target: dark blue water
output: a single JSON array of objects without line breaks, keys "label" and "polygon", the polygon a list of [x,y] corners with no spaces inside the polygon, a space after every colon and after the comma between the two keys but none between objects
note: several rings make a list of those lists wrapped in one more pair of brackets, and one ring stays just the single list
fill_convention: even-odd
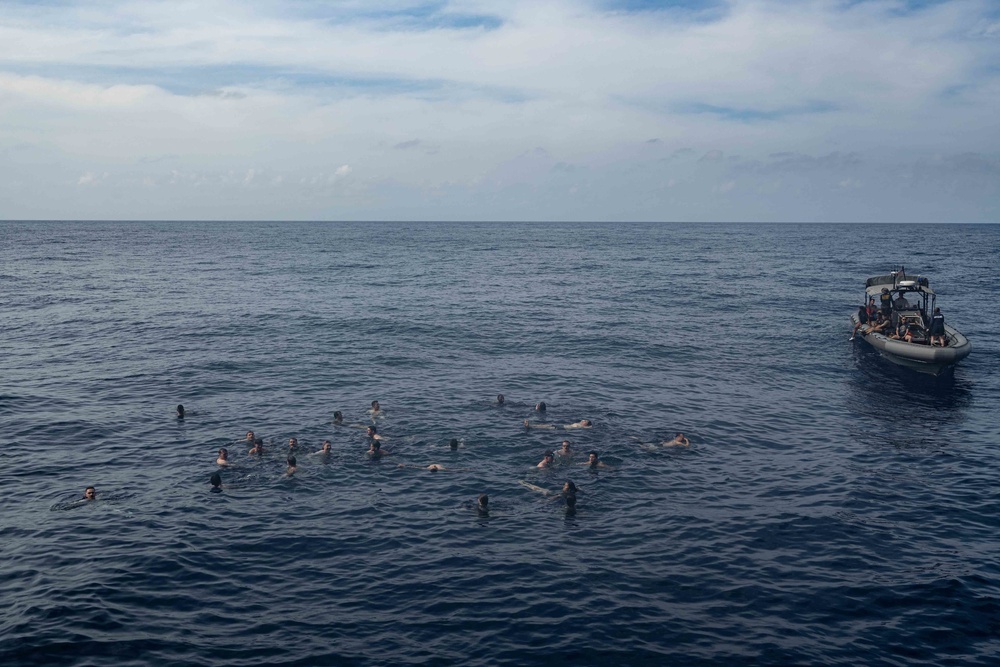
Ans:
[{"label": "dark blue water", "polygon": [[[0,223],[0,665],[533,665],[537,664],[816,665],[994,665],[1000,655],[1000,421],[1000,347],[996,305],[1000,300],[1000,226],[536,224]],[[948,321],[972,339],[974,350],[950,377],[934,381],[895,368],[849,340],[848,316],[863,296],[863,280],[901,263],[930,277]],[[378,424],[393,455],[372,463],[362,431],[329,424],[335,409],[361,424],[373,398],[387,410]],[[542,399],[554,424],[593,418],[590,431],[527,431],[520,425]],[[576,514],[518,482],[555,490],[568,478],[581,487]],[[534,465],[568,434],[579,454],[547,471]],[[221,495],[208,492],[217,449],[233,452]],[[251,428],[273,446],[262,460],[248,458],[241,438]],[[284,478],[285,441],[294,435],[303,444],[296,476]],[[691,437],[690,449],[646,447],[679,431]],[[578,464],[593,449],[612,467],[592,472]],[[491,515],[480,518],[470,504],[483,491],[491,496]],[[328,460],[311,455],[325,438],[334,444]],[[442,472],[397,467],[399,463],[446,466]],[[100,500],[74,502],[93,483]],[[183,422],[173,416],[178,402],[189,410]]]}]

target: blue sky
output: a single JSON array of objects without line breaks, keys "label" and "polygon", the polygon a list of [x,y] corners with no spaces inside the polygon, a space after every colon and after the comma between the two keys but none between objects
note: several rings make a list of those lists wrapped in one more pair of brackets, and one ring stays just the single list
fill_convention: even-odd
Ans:
[{"label": "blue sky", "polygon": [[976,0],[638,0],[534,1],[286,0],[6,1],[0,4],[0,219],[323,219],[815,221],[998,221],[1000,211],[1000,4]]}]

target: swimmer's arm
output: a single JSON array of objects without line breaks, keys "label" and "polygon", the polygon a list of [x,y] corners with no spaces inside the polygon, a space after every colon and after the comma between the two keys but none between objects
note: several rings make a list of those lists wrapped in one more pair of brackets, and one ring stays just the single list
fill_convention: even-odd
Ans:
[{"label": "swimmer's arm", "polygon": [[547,496],[552,494],[551,492],[543,488],[529,483],[523,480],[519,480],[519,484],[529,489],[543,494]]},{"label": "swimmer's arm", "polygon": [[549,429],[555,429],[556,427],[555,425],[551,424],[538,423],[532,424],[527,418],[524,422],[524,428]]}]

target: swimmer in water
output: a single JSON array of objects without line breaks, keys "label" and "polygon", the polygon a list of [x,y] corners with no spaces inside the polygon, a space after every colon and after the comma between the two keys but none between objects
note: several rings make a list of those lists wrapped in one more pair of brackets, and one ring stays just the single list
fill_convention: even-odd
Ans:
[{"label": "swimmer in water", "polygon": [[178,404],[176,408],[176,415],[179,420],[183,420],[185,416],[185,410],[183,404]]},{"label": "swimmer in water", "polygon": [[373,439],[371,442],[367,453],[370,458],[374,459],[378,459],[391,454],[391,452],[381,449],[381,443],[377,440]]},{"label": "swimmer in water", "polygon": [[570,429],[591,428],[593,425],[591,420],[585,419],[569,424],[562,425],[541,423],[531,423],[528,419],[524,419],[524,428],[529,429],[533,428],[540,429],[562,429],[566,430]]},{"label": "swimmer in water", "polygon": [[503,394],[498,394],[497,397],[497,404],[501,406],[505,404],[505,398]]},{"label": "swimmer in water", "polygon": [[298,446],[298,442],[296,438],[292,437],[291,436],[288,443],[290,451],[297,451]]},{"label": "swimmer in water", "polygon": [[332,446],[330,440],[325,440],[322,444],[322,448],[318,451],[313,454],[320,455],[329,455],[331,451]]},{"label": "swimmer in water", "polygon": [[459,447],[459,442],[457,439],[453,438],[449,441],[449,446],[452,451],[456,451]]},{"label": "swimmer in water", "polygon": [[381,410],[379,402],[376,400],[371,401],[371,410],[369,411],[373,418],[374,417],[383,414],[384,411]]},{"label": "swimmer in water", "polygon": [[372,425],[366,428],[366,434],[369,439],[378,441],[383,440],[382,436],[378,434],[376,426]]},{"label": "swimmer in water", "polygon": [[489,511],[489,498],[487,494],[483,493],[478,496],[476,510],[480,516],[484,516],[488,515]]},{"label": "swimmer in water", "polygon": [[225,448],[220,448],[218,452],[218,457],[216,463],[223,466],[229,464],[228,454],[228,450]]},{"label": "swimmer in water", "polygon": [[554,492],[544,488],[534,485],[522,480],[519,483],[523,486],[533,491],[541,493],[549,499],[553,501],[566,500],[567,506],[571,505],[575,507],[577,494],[579,490],[577,486],[571,480],[567,480],[559,492]]},{"label": "swimmer in water", "polygon": [[561,447],[558,454],[564,457],[570,457],[573,455],[573,451],[571,449],[571,442],[568,440],[562,440]]},{"label": "swimmer in water", "polygon": [[[396,467],[403,468],[411,468],[424,469],[429,470],[435,472],[449,470],[445,466],[438,464],[434,463],[424,466],[425,465],[405,464],[400,464]],[[467,469],[451,469],[452,471],[465,470],[469,470]]]},{"label": "swimmer in water", "polygon": [[96,500],[96,489],[92,486],[87,486],[84,492],[83,499],[89,501]]},{"label": "swimmer in water", "polygon": [[262,456],[264,453],[264,444],[262,438],[258,438],[253,441],[253,448],[248,451],[248,455],[253,456]]},{"label": "swimmer in water", "polygon": [[544,412],[548,409],[545,402],[540,402],[538,403],[537,403],[534,409],[538,412]]},{"label": "swimmer in water", "polygon": [[287,466],[285,477],[292,477],[297,471],[297,461],[295,456],[289,455],[286,460]]},{"label": "swimmer in water", "polygon": [[253,431],[248,431],[246,434],[245,441],[250,443],[254,443],[255,439],[255,435]]},{"label": "swimmer in water", "polygon": [[343,415],[341,411],[334,411],[334,418],[332,423],[335,425],[343,425]]},{"label": "swimmer in water", "polygon": [[663,446],[682,446],[686,447],[690,446],[689,440],[685,437],[683,433],[677,433],[675,437],[671,440],[668,441],[664,441],[660,444]]},{"label": "swimmer in water", "polygon": [[543,458],[537,465],[536,467],[541,468],[546,468],[551,466],[554,462],[554,454],[550,449],[544,453]]},{"label": "swimmer in water", "polygon": [[582,465],[586,466],[592,469],[601,468],[612,468],[599,459],[599,454],[595,451],[591,451],[588,455],[588,461]]},{"label": "swimmer in water", "polygon": [[210,482],[212,486],[209,492],[218,493],[222,493],[222,483],[221,476],[217,471],[211,475]]}]

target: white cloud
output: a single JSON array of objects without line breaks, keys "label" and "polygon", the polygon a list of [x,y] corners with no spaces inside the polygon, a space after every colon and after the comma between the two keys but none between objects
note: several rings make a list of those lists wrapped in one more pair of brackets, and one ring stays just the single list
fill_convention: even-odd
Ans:
[{"label": "white cloud", "polygon": [[[121,208],[89,213],[92,217],[168,217],[178,188],[203,190],[204,217],[242,217],[232,199],[211,199],[226,188],[267,182],[268,198],[250,203],[255,217],[387,216],[387,212],[413,210],[416,217],[548,216],[684,218],[780,213],[783,205],[810,208],[808,199],[791,197],[796,179],[854,191],[853,213],[871,199],[873,211],[904,202],[902,179],[870,187],[872,172],[882,165],[929,164],[934,158],[962,184],[980,183],[970,161],[953,156],[980,153],[987,164],[1000,153],[994,110],[1000,105],[1000,51],[990,2],[957,0],[906,13],[895,0],[846,4],[837,0],[731,0],[713,20],[681,20],[676,12],[600,12],[593,5],[557,0],[461,3],[444,10],[497,15],[503,22],[496,30],[396,29],[395,19],[379,19],[378,10],[400,5],[383,2],[322,5],[338,15],[368,12],[366,20],[320,20],[292,13],[302,5],[268,1],[107,2],[98,9],[85,2],[56,7],[0,3],[0,155],[0,179],[29,179],[39,190],[101,173],[118,187],[116,200],[92,204]],[[9,216],[34,210],[35,188],[1,191]],[[982,212],[996,211],[996,190],[976,185]],[[730,182],[727,198],[744,206],[723,210],[711,194]],[[85,203],[53,191],[68,218]],[[946,193],[926,211],[946,210],[956,195]],[[414,203],[427,200],[439,208],[420,211]],[[831,218],[847,207],[831,200]],[[792,178],[773,187],[778,170]],[[330,155],[343,165],[330,174]],[[335,189],[337,207],[323,201]],[[480,206],[485,192],[492,208]]]}]

